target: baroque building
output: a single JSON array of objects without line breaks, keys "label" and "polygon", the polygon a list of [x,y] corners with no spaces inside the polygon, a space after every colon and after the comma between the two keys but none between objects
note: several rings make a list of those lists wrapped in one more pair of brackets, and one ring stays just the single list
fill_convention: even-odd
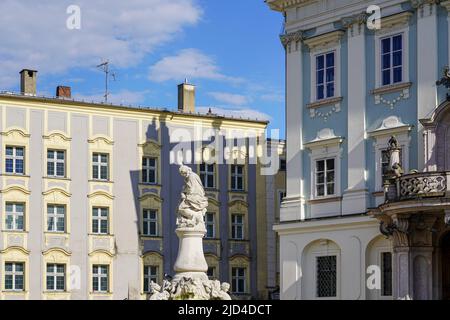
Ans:
[{"label": "baroque building", "polygon": [[[281,299],[438,299],[450,297],[450,253],[448,173],[450,169],[448,141],[450,104],[447,94],[448,72],[440,83],[443,69],[449,65],[450,49],[450,1],[414,0],[365,1],[361,0],[265,0],[270,8],[283,14],[284,26],[281,41],[286,50],[287,169],[286,196],[281,206],[280,221],[274,228],[280,237]],[[404,173],[392,176],[388,143],[393,135],[399,144],[399,161]],[[377,9],[377,5],[381,15],[379,27],[374,27]]]},{"label": "baroque building", "polygon": [[[21,74],[21,94],[0,93],[0,194],[2,230],[0,234],[0,299],[146,299],[151,280],[160,284],[165,276],[173,274],[173,265],[177,256],[178,240],[174,232],[177,209],[183,182],[178,170],[181,161],[190,166],[202,179],[210,204],[205,217],[207,233],[204,243],[204,251],[209,268],[207,275],[230,283],[233,296],[244,299],[267,297],[267,263],[267,247],[265,179],[260,173],[258,162],[252,160],[264,144],[267,122],[219,116],[211,112],[202,115],[195,112],[195,87],[186,83],[179,85],[179,111],[84,102],[72,100],[70,87],[58,87],[56,97],[50,98],[36,96],[37,71],[23,70]],[[222,154],[226,161],[216,160]],[[250,130],[255,136],[246,135]]]}]

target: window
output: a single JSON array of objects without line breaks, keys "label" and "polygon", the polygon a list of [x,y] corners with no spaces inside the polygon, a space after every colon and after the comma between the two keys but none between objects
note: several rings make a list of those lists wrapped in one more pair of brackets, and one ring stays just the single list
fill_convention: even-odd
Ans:
[{"label": "window", "polygon": [[6,161],[5,165],[6,165],[5,171],[8,173],[17,174],[24,174],[24,148],[22,147],[17,147],[7,146],[5,155]]},{"label": "window", "polygon": [[108,265],[93,265],[93,277],[92,281],[93,288],[93,292],[100,293],[105,293],[109,291],[109,286],[108,282],[109,274],[109,269]]},{"label": "window", "polygon": [[153,210],[145,209],[143,211],[143,234],[147,236],[158,236],[158,221],[157,210]]},{"label": "window", "polygon": [[232,270],[232,292],[237,294],[241,294],[245,293],[246,289],[246,279],[245,275],[246,271],[245,268],[239,267],[233,267]]},{"label": "window", "polygon": [[7,230],[18,231],[23,231],[24,229],[24,209],[25,205],[22,203],[6,203],[6,228]]},{"label": "window", "polygon": [[286,160],[284,159],[280,159],[280,169],[278,170],[282,171],[286,171]]},{"label": "window", "polygon": [[109,219],[108,208],[100,207],[95,207],[93,208],[92,217],[92,232],[96,234],[107,234],[109,233],[109,229],[108,227],[109,223]]},{"label": "window", "polygon": [[47,271],[46,280],[47,290],[50,291],[65,291],[65,265],[63,264],[47,264]]},{"label": "window", "polygon": [[216,268],[214,267],[208,267],[207,274],[208,278],[211,280],[215,279],[216,278],[215,276],[215,272]]},{"label": "window", "polygon": [[[390,154],[388,150],[382,150],[381,153],[381,165],[382,181],[383,185],[385,181],[385,180],[389,178],[389,173],[390,169],[389,164],[390,166]],[[402,165],[402,151],[400,148],[400,165]]]},{"label": "window", "polygon": [[315,180],[316,188],[316,196],[326,196],[335,194],[335,161],[333,157],[332,159],[328,159],[320,160],[316,161],[316,182]]},{"label": "window", "polygon": [[61,205],[48,205],[47,210],[47,231],[50,232],[65,232],[65,206]]},{"label": "window", "polygon": [[242,165],[231,165],[231,189],[236,191],[240,191],[244,190],[244,173],[243,175],[244,170],[244,166]]},{"label": "window", "polygon": [[335,52],[328,52],[330,53],[321,54],[316,56],[316,100],[334,97],[335,93]]},{"label": "window", "polygon": [[207,231],[205,238],[215,238],[215,214],[210,212],[207,212],[204,217],[205,222],[205,226]]},{"label": "window", "polygon": [[382,259],[382,286],[381,295],[384,296],[392,296],[392,253],[390,252],[383,252],[381,257]]},{"label": "window", "polygon": [[157,158],[143,157],[142,160],[142,181],[143,183],[156,184],[157,182]]},{"label": "window", "polygon": [[65,153],[64,151],[52,150],[48,150],[47,153],[47,175],[53,177],[65,177]]},{"label": "window", "polygon": [[381,73],[382,85],[388,85],[397,83],[402,82],[403,65],[402,48],[402,34],[381,39]]},{"label": "window", "polygon": [[316,258],[316,268],[317,274],[316,283],[317,297],[336,297],[337,290],[336,289],[337,286],[336,281],[337,277],[336,276],[336,256],[322,256]]},{"label": "window", "polygon": [[244,238],[244,216],[241,214],[233,214],[231,218],[232,220],[232,234],[231,238],[237,240],[243,240]]},{"label": "window", "polygon": [[158,283],[158,266],[144,266],[144,292],[149,292],[149,290],[151,282]]},{"label": "window", "polygon": [[206,164],[202,163],[204,164],[200,164],[200,176],[202,183],[205,188],[214,188],[215,186],[215,168],[214,164]]},{"label": "window", "polygon": [[23,291],[24,289],[24,263],[14,263],[9,262],[5,263],[5,290],[19,291]]},{"label": "window", "polygon": [[98,180],[108,180],[108,154],[94,153],[93,156],[93,179]]}]

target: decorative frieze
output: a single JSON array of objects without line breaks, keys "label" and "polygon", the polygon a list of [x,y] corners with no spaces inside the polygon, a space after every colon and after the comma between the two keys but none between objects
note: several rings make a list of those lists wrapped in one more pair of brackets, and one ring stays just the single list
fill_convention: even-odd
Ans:
[{"label": "decorative frieze", "polygon": [[349,31],[349,35],[351,36],[355,36],[360,35],[363,30],[364,30],[368,15],[364,12],[352,16],[344,17],[341,20],[342,26]]},{"label": "decorative frieze", "polygon": [[280,35],[280,40],[283,46],[286,48],[292,43],[290,42],[298,43],[298,42],[303,40],[303,31],[299,30],[298,31],[287,33]]},{"label": "decorative frieze", "polygon": [[[412,84],[411,82],[406,82],[408,83],[403,83],[392,85],[382,87],[375,89],[371,92],[374,96],[375,100],[375,104],[383,104],[391,108],[391,110],[394,109],[395,105],[402,100],[409,99],[410,95],[410,88]],[[400,91],[397,97],[390,99],[385,99],[382,94],[387,94]]]},{"label": "decorative frieze", "polygon": [[427,17],[432,15],[435,14],[436,10],[436,5],[439,4],[440,0],[411,0],[411,6],[418,11],[418,17],[421,18]]},{"label": "decorative frieze", "polygon": [[[334,98],[320,100],[316,102],[307,104],[307,107],[310,111],[310,117],[313,118],[322,118],[325,123],[328,119],[333,113],[337,113],[341,111],[340,105],[343,98],[341,97],[336,97]],[[325,111],[319,111],[320,106],[321,107],[325,107],[327,106],[331,107],[329,111],[323,112]]]}]

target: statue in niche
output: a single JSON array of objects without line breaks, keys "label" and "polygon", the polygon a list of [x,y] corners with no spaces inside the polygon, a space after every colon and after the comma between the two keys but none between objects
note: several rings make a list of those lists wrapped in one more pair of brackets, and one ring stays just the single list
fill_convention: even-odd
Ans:
[{"label": "statue in niche", "polygon": [[207,210],[208,202],[200,177],[192,171],[192,169],[182,164],[179,171],[184,178],[184,184],[181,196],[181,201],[178,208],[177,228],[183,228],[187,227],[192,228],[197,228],[202,230],[205,228],[204,221],[204,216]]}]

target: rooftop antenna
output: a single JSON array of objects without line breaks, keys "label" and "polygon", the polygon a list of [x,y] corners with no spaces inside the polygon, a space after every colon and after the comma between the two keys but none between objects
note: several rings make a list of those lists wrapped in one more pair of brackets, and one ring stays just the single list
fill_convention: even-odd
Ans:
[{"label": "rooftop antenna", "polygon": [[101,63],[102,64],[97,65],[97,68],[100,68],[105,74],[105,92],[104,96],[105,102],[106,104],[108,101],[109,92],[108,89],[109,75],[111,74],[112,79],[113,77],[113,81],[116,81],[116,73],[110,71],[110,64],[109,60],[107,60]]}]

